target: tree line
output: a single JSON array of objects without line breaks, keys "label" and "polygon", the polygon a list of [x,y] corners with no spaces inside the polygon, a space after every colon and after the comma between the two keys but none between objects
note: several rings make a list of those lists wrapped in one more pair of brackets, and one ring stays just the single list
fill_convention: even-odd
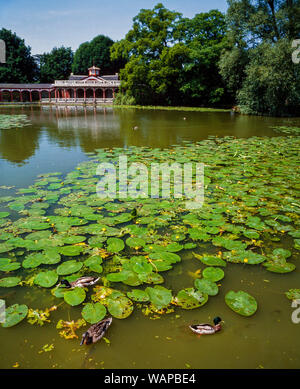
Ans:
[{"label": "tree line", "polygon": [[11,32],[5,29],[0,30],[0,38],[7,43],[7,64],[0,64],[0,82],[52,82],[56,79],[67,79],[71,72],[78,74],[87,74],[87,68],[93,65],[100,67],[102,74],[109,74],[119,73],[121,81],[121,90],[116,99],[117,104],[141,105],[198,106],[228,106],[237,105],[241,113],[278,116],[295,115],[300,114],[300,65],[292,61],[292,41],[300,38],[300,0],[228,0],[228,11],[224,14],[217,10],[199,13],[192,18],[185,18],[181,13],[169,10],[161,2],[152,9],[143,9],[134,17],[132,26],[124,38],[116,42],[103,35],[96,36],[92,41],[81,44],[75,52],[65,47],[55,48],[49,53],[33,56],[23,40]]}]

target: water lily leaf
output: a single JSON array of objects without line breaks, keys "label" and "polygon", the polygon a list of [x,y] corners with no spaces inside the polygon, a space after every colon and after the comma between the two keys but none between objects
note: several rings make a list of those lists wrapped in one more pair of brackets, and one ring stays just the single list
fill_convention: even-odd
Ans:
[{"label": "water lily leaf", "polygon": [[122,240],[118,238],[108,238],[107,243],[107,247],[106,249],[108,252],[115,253],[122,251],[124,249],[125,245],[123,241],[124,240]]},{"label": "water lily leaf", "polygon": [[86,294],[83,288],[74,288],[73,290],[67,291],[64,294],[64,299],[66,303],[72,306],[76,306],[80,304],[85,300],[86,296]]},{"label": "water lily leaf", "polygon": [[296,268],[296,266],[294,264],[285,262],[283,263],[278,263],[270,261],[271,262],[266,262],[262,265],[265,266],[268,271],[276,273],[282,273],[282,274],[291,272],[295,270]]},{"label": "water lily leaf", "polygon": [[54,271],[47,271],[45,272],[41,272],[37,274],[34,280],[34,283],[37,285],[47,288],[49,288],[56,284],[58,280],[58,276],[56,272]]},{"label": "water lily leaf", "polygon": [[145,245],[145,241],[141,238],[135,237],[137,238],[131,237],[130,237],[126,239],[126,243],[129,247],[136,248],[144,247]]},{"label": "water lily leaf", "polygon": [[209,280],[213,282],[215,282],[219,281],[224,278],[224,272],[221,268],[213,267],[208,267],[203,270],[202,274],[204,278]]},{"label": "water lily leaf", "polygon": [[178,292],[177,296],[175,297],[174,302],[179,306],[184,309],[193,309],[198,308],[204,305],[208,300],[208,295],[200,291],[193,288],[187,288]]},{"label": "water lily leaf", "polygon": [[16,325],[22,321],[27,315],[28,311],[28,307],[25,305],[14,304],[6,309],[5,314],[5,322],[1,324],[3,328],[8,328]]},{"label": "water lily leaf", "polygon": [[4,218],[10,215],[10,213],[8,212],[0,212],[0,218]]},{"label": "water lily leaf", "polygon": [[80,246],[65,246],[61,248],[60,248],[59,252],[63,255],[68,256],[77,256],[81,254],[83,250],[84,249]]},{"label": "water lily leaf", "polygon": [[87,303],[82,310],[81,314],[86,321],[92,324],[94,324],[100,321],[104,318],[106,314],[106,310],[105,306],[98,302],[99,303]]},{"label": "water lily leaf", "polygon": [[156,253],[151,253],[149,256],[150,259],[159,260],[160,260],[170,263],[168,264],[173,264],[181,261],[181,257],[178,254],[166,252],[154,252]]},{"label": "water lily leaf", "polygon": [[125,275],[126,275],[126,279],[122,280],[123,283],[130,286],[138,286],[142,284],[143,282],[139,279],[138,274],[130,270],[124,270],[120,272]]},{"label": "water lily leaf", "polygon": [[16,277],[8,277],[0,279],[0,287],[14,287],[20,283],[21,279],[22,278]]},{"label": "water lily leaf", "polygon": [[156,285],[155,287],[147,287],[145,291],[149,296],[151,303],[159,310],[169,305],[172,300],[172,292],[169,290],[161,286]]},{"label": "water lily leaf", "polygon": [[138,302],[148,302],[149,300],[149,296],[144,290],[134,289],[130,292],[127,292],[127,296],[132,300]]},{"label": "water lily leaf", "polygon": [[124,296],[120,296],[114,299],[113,299],[109,297],[108,299],[108,303],[107,308],[110,314],[114,317],[119,319],[123,319],[128,317],[132,312],[134,308],[133,305],[132,301],[128,298]]},{"label": "water lily leaf", "polygon": [[296,300],[300,299],[300,289],[291,289],[287,292],[285,292],[285,294],[287,298],[292,300]]},{"label": "water lily leaf", "polygon": [[41,253],[31,253],[33,254],[29,254],[22,263],[23,268],[27,269],[34,268],[35,268],[39,266],[43,263],[44,257],[45,256]]},{"label": "water lily leaf", "polygon": [[228,306],[235,312],[243,316],[250,316],[254,314],[257,310],[257,303],[254,297],[247,293],[248,292],[241,291],[235,292],[231,290],[225,296],[225,301]]},{"label": "water lily leaf", "polygon": [[259,264],[267,260],[265,256],[255,253],[249,250],[239,250],[235,251],[229,252],[224,253],[224,257],[228,262],[235,263],[243,263],[251,265],[254,265]]},{"label": "water lily leaf", "polygon": [[194,257],[198,259],[203,263],[208,266],[221,266],[225,267],[226,266],[226,262],[220,258],[216,256],[208,255],[200,255],[193,252]]},{"label": "water lily leaf", "polygon": [[56,271],[58,275],[66,275],[74,273],[78,271],[82,268],[83,264],[82,262],[79,262],[75,260],[70,260],[63,263],[57,267]]},{"label": "water lily leaf", "polygon": [[103,269],[102,265],[101,267],[102,262],[103,262],[101,257],[96,255],[89,257],[88,259],[84,261],[85,266],[89,267],[90,270],[97,273],[102,273]]},{"label": "water lily leaf", "polygon": [[56,264],[60,262],[61,261],[61,257],[59,253],[58,254],[59,249],[55,247],[49,247],[51,248],[47,248],[43,253],[43,256],[42,263],[48,265]]},{"label": "water lily leaf", "polygon": [[0,243],[0,253],[3,253],[8,252],[14,249],[14,247],[13,246],[6,243]]},{"label": "water lily leaf", "polygon": [[273,255],[277,257],[287,258],[291,256],[291,251],[281,248],[276,248],[278,249],[273,250]]},{"label": "water lily leaf", "polygon": [[164,283],[164,279],[160,274],[153,272],[149,273],[140,273],[138,274],[138,278],[143,282],[149,284],[160,284]]},{"label": "water lily leaf", "polygon": [[22,266],[17,262],[12,262],[11,259],[7,258],[0,258],[0,271],[8,272],[17,270]]},{"label": "water lily leaf", "polygon": [[128,276],[126,272],[120,272],[116,273],[110,273],[106,275],[106,277],[109,281],[114,282],[121,282],[126,280]]},{"label": "water lily leaf", "polygon": [[62,239],[65,244],[73,244],[80,243],[86,240],[86,238],[85,236],[81,236],[71,235],[69,236],[63,237],[63,239]]},{"label": "water lily leaf", "polygon": [[151,273],[153,269],[152,265],[148,262],[146,258],[142,256],[135,256],[130,259],[130,264],[131,262],[133,271],[139,274],[140,273]]},{"label": "water lily leaf", "polygon": [[205,278],[200,278],[202,279],[196,279],[194,282],[195,287],[201,292],[208,295],[213,296],[217,295],[219,291],[217,286],[216,283],[210,280]]}]

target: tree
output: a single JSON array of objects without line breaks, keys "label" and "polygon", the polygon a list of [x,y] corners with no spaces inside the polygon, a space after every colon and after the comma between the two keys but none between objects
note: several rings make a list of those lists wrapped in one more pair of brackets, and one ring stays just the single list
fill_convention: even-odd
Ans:
[{"label": "tree", "polygon": [[291,46],[291,41],[300,37],[300,0],[228,0],[229,6],[226,17],[228,31],[226,48],[223,52],[219,64],[221,74],[231,90],[235,93],[237,101],[240,105],[241,111],[246,113],[276,115],[283,115],[296,113],[300,106],[300,102],[297,84],[299,85],[299,67],[292,63]]},{"label": "tree", "polygon": [[216,10],[196,15],[193,19],[183,18],[180,13],[168,10],[162,4],[158,4],[152,9],[142,9],[138,15],[133,19],[133,26],[123,39],[112,46],[111,52],[114,59],[127,59],[127,64],[121,72],[122,87],[130,100],[138,104],[188,105],[220,103],[225,94],[223,81],[219,74],[217,65],[223,44],[223,39],[225,32],[225,24],[224,15]]},{"label": "tree", "polygon": [[186,49],[183,44],[176,44],[174,33],[177,27],[176,23],[181,19],[181,14],[168,10],[161,4],[157,4],[152,10],[148,9],[141,9],[138,15],[133,18],[133,25],[131,29],[121,41],[115,43],[111,49],[111,58],[114,60],[124,60],[127,62],[124,68],[120,72],[122,83],[122,87],[126,92],[127,96],[133,101],[138,104],[162,104],[166,103],[166,99],[171,100],[172,96],[169,89],[174,89],[173,81],[177,78],[178,72],[182,64],[177,58],[173,63],[171,59],[176,51],[182,56],[186,56]]},{"label": "tree", "polygon": [[229,96],[222,78],[219,73],[218,64],[222,50],[225,46],[225,37],[226,33],[225,16],[217,10],[212,10],[208,12],[196,14],[194,18],[190,19],[184,19],[179,23],[178,30],[180,35],[179,39],[190,49],[189,60],[184,67],[183,72],[183,83],[181,89],[187,102],[209,105],[228,102]]},{"label": "tree", "polygon": [[63,46],[59,48],[53,48],[51,52],[42,54],[39,59],[40,63],[40,82],[48,82],[52,83],[55,80],[59,80],[68,78],[70,74],[73,61],[73,53],[71,48]]},{"label": "tree", "polygon": [[0,63],[0,82],[5,83],[25,83],[29,82],[36,81],[38,74],[38,69],[33,57],[31,55],[31,48],[28,46],[26,46],[24,40],[19,37],[11,31],[4,28],[0,29],[0,38],[5,42],[6,46],[6,63]]},{"label": "tree", "polygon": [[74,60],[72,68],[73,73],[78,74],[87,74],[88,68],[94,65],[100,68],[102,74],[111,74],[119,71],[120,67],[124,66],[124,61],[112,61],[110,58],[110,49],[114,42],[110,38],[103,35],[98,35],[91,41],[82,43],[76,51],[74,56]]}]

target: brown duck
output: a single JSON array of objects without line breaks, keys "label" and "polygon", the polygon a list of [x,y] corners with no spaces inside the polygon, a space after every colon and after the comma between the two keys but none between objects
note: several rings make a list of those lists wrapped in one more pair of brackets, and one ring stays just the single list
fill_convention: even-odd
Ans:
[{"label": "brown duck", "polygon": [[101,339],[104,335],[111,324],[112,322],[112,317],[105,319],[93,325],[82,335],[82,339],[80,345],[86,344],[87,345],[94,343],[95,343]]}]

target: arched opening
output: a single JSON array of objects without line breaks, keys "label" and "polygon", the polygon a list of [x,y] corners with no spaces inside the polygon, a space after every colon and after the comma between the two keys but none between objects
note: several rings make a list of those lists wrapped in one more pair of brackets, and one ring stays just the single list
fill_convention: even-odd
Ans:
[{"label": "arched opening", "polygon": [[77,89],[76,92],[77,98],[84,98],[84,93],[83,89]]},{"label": "arched opening", "polygon": [[32,97],[32,101],[39,101],[39,95],[38,91],[32,91],[31,93]]},{"label": "arched opening", "polygon": [[93,90],[94,89],[90,89],[90,88],[86,90],[86,98],[93,98],[94,97]]},{"label": "arched opening", "polygon": [[55,92],[53,89],[50,93],[51,98],[55,98]]},{"label": "arched opening", "polygon": [[112,89],[106,89],[106,98],[113,98],[113,93]]},{"label": "arched opening", "polygon": [[16,102],[20,102],[21,100],[20,96],[20,92],[15,90],[14,92],[13,90],[13,101]]},{"label": "arched opening", "polygon": [[5,102],[10,102],[11,100],[11,95],[9,91],[2,91],[2,101]]},{"label": "arched opening", "polygon": [[49,92],[45,90],[44,89],[41,93],[41,98],[44,99],[49,99]]},{"label": "arched opening", "polygon": [[97,98],[103,98],[103,93],[102,89],[98,88],[97,87],[95,91],[96,97]]},{"label": "arched opening", "polygon": [[22,98],[24,102],[30,102],[30,95],[29,91],[22,91],[21,94],[22,94]]}]

